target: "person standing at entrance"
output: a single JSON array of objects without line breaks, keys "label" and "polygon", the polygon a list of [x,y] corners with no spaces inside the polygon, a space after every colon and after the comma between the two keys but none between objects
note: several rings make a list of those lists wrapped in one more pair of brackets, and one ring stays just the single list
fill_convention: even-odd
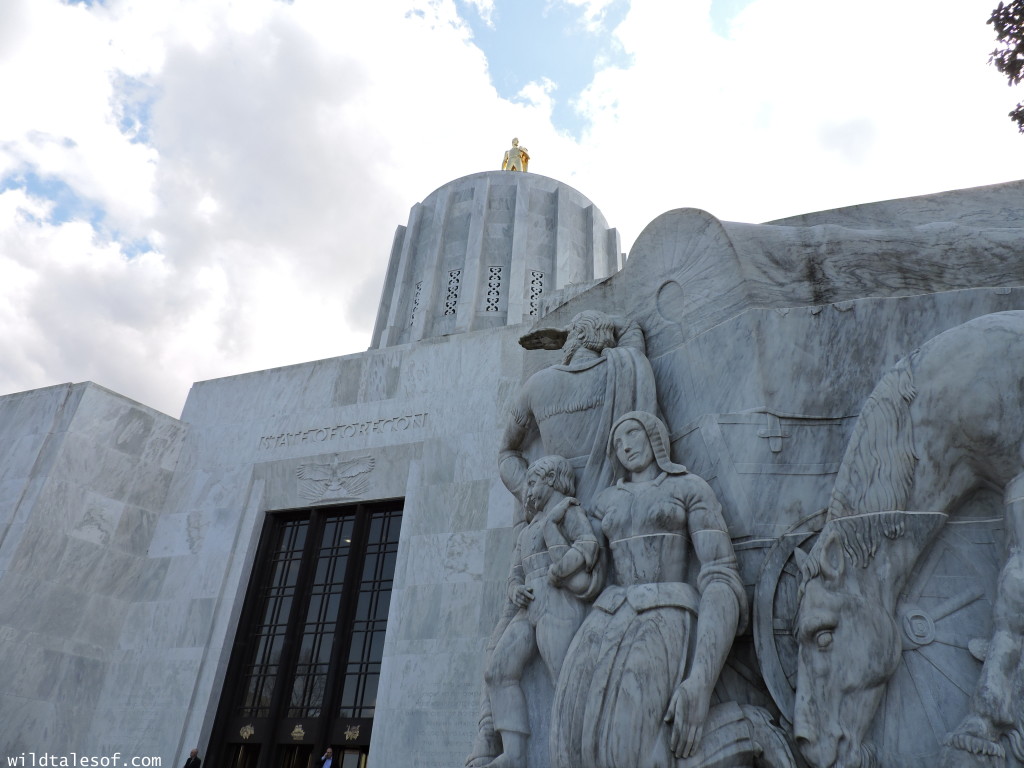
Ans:
[{"label": "person standing at entrance", "polygon": [[319,762],[319,768],[333,768],[334,765],[332,748],[328,747]]}]

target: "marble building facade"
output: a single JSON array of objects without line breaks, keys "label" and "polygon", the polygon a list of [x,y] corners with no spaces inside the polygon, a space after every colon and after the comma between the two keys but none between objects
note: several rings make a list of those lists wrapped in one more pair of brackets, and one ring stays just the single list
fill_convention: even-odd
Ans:
[{"label": "marble building facade", "polygon": [[[8,683],[0,688],[0,744],[10,753],[160,755],[166,765],[181,763],[193,747],[218,766],[304,766],[332,743],[343,766],[462,766],[479,744],[488,652],[503,613],[523,510],[498,471],[512,410],[531,375],[564,363],[560,342],[579,312],[597,310],[638,333],[656,392],[655,412],[667,428],[667,456],[704,480],[720,504],[746,606],[715,687],[715,700],[757,709],[777,728],[795,765],[834,765],[841,758],[799,730],[799,702],[811,696],[797,636],[801,567],[793,550],[827,540],[830,502],[866,400],[889,369],[935,336],[991,314],[1024,309],[1024,183],[1019,182],[808,214],[765,224],[725,223],[702,211],[682,208],[654,218],[624,260],[614,231],[590,200],[561,182],[531,173],[485,172],[453,181],[423,199],[396,234],[372,342],[367,352],[194,384],[180,418],[173,418],[89,382],[0,396],[0,652]],[[1002,485],[975,483],[946,510],[957,522],[928,532],[892,609],[909,633],[880,703],[862,705],[863,736],[881,766],[980,765],[982,747],[948,747],[984,686],[984,641],[994,648],[1009,533]],[[356,662],[351,628],[360,622],[359,595],[335,587],[357,623],[320,620],[324,667],[305,652],[317,555],[289,583],[274,581],[290,523],[325,532],[333,522],[382,511],[397,516],[376,577],[377,643]],[[526,762],[532,768],[551,766],[552,701],[557,689],[537,657],[522,674],[530,718]],[[1000,725],[978,740],[1000,745],[1003,765],[1017,765],[1013,727]],[[962,397],[986,389],[985,369],[958,379]],[[541,440],[532,433],[517,448],[526,464],[542,456]],[[344,689],[359,666],[361,710]],[[322,538],[292,550],[328,551]],[[286,615],[268,622],[271,603]]]}]

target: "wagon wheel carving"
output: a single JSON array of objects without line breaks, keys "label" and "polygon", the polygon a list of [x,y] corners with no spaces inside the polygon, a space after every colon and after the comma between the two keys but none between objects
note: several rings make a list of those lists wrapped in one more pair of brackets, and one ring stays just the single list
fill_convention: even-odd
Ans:
[{"label": "wagon wheel carving", "polygon": [[[1003,522],[1001,518],[961,520],[946,524],[931,547],[921,557],[896,608],[896,620],[902,633],[903,655],[898,669],[889,682],[869,733],[882,768],[931,768],[938,763],[939,747],[965,714],[981,668],[980,656],[992,629],[991,616],[996,581],[1003,562]],[[754,640],[763,676],[787,726],[792,723],[796,675],[796,642],[793,632],[799,574],[792,554],[798,545],[807,552],[825,521],[823,512],[795,525],[775,543],[765,560],[755,592],[754,615]]]},{"label": "wagon wheel carving", "polygon": [[799,571],[792,553],[798,547],[808,550],[824,525],[826,514],[825,509],[798,522],[784,533],[771,548],[763,563],[755,589],[753,612],[753,632],[756,651],[763,677],[787,727],[791,727],[793,720],[797,647],[793,632]]}]

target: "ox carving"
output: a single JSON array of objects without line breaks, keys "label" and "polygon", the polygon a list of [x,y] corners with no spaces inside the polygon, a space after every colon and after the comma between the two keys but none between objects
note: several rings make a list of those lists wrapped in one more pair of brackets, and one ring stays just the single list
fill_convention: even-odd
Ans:
[{"label": "ox carving", "polygon": [[1013,759],[1024,760],[1020,699],[1024,627],[1024,465],[1024,312],[1006,312],[983,316],[938,335],[901,361],[879,382],[865,404],[839,470],[822,533],[802,562],[795,631],[799,651],[793,734],[803,756],[814,768],[867,768],[888,762],[874,751],[866,737],[903,650],[895,607],[913,569],[940,531],[958,518],[965,500],[980,489],[1002,493],[1007,546],[996,588],[990,636],[971,638],[970,650],[982,664],[966,714],[942,739],[939,763],[942,768],[1001,768]]},{"label": "ox carving", "polygon": [[[499,477],[517,499],[516,543],[507,593],[485,663],[478,730],[466,768],[1019,768],[1024,762],[1024,551],[1024,310],[984,315],[933,337],[882,377],[861,408],[841,462],[821,462],[836,480],[815,485],[803,515],[784,536],[738,536],[730,520],[749,519],[769,530],[783,530],[770,495],[744,497],[737,476],[759,488],[751,460],[734,461],[735,474],[726,479],[728,452],[706,462],[726,495],[677,461],[700,444],[688,426],[673,434],[660,410],[642,330],[633,322],[587,310],[564,328],[535,332],[523,340],[526,348],[563,346],[563,358],[529,378],[513,403],[499,458]],[[792,434],[791,458],[770,457],[777,487],[790,484],[813,455]],[[754,629],[746,631],[751,588],[754,592]],[[710,429],[702,445],[715,446],[720,433]],[[808,553],[798,549],[817,535]],[[811,414],[800,423],[826,421]]]}]

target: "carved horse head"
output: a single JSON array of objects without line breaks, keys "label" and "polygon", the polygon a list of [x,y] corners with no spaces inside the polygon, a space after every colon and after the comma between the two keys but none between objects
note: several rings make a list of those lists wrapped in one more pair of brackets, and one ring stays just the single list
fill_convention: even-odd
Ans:
[{"label": "carved horse head", "polygon": [[869,768],[874,762],[865,738],[887,683],[900,662],[902,643],[894,615],[897,599],[919,555],[948,516],[936,513],[882,512],[833,519],[826,525],[814,547],[801,564],[802,580],[795,628],[798,645],[798,663],[794,734],[801,751],[813,768]]}]

